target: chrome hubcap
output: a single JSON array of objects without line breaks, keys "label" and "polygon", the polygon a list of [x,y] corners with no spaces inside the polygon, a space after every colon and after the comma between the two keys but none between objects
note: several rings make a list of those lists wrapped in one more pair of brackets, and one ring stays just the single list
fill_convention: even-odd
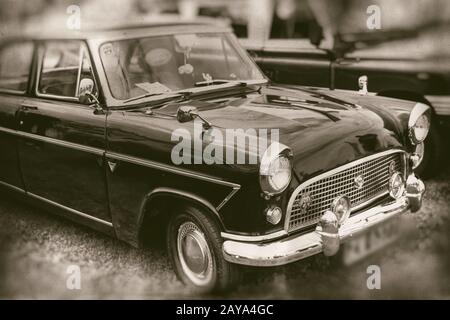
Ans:
[{"label": "chrome hubcap", "polygon": [[185,222],[178,228],[177,243],[177,249],[182,269],[185,274],[194,284],[199,286],[207,284],[211,280],[213,272],[213,264],[212,255],[204,234],[201,231],[193,222]]}]

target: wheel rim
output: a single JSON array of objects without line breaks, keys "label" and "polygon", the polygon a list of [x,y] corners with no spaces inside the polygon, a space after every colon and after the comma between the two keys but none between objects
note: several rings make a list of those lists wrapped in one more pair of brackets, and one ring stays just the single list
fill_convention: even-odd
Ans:
[{"label": "wheel rim", "polygon": [[184,274],[197,286],[203,286],[207,284],[211,281],[213,273],[213,260],[211,252],[206,239],[203,233],[195,223],[191,222],[185,222],[178,228],[177,243],[177,249],[180,262]]},{"label": "wheel rim", "polygon": [[419,167],[423,160],[425,152],[425,145],[423,141],[422,143],[418,144],[415,149],[415,153],[419,156],[417,163],[413,169],[417,169],[415,168]]}]

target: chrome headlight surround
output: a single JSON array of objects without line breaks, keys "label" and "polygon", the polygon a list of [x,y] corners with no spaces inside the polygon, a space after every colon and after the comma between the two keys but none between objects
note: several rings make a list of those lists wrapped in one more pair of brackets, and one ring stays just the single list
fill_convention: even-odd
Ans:
[{"label": "chrome headlight surround", "polygon": [[[292,152],[289,147],[277,142],[273,142],[265,151],[261,160],[259,172],[259,180],[261,189],[265,194],[270,196],[279,194],[286,190],[286,189],[290,183],[292,176],[292,165],[291,160],[292,156]],[[277,183],[276,179],[282,180]]]},{"label": "chrome headlight surround", "polygon": [[421,103],[417,103],[412,110],[409,117],[408,124],[409,137],[412,144],[417,145],[423,142],[426,138],[428,134],[430,128],[431,120],[431,110],[429,106],[425,104]]}]

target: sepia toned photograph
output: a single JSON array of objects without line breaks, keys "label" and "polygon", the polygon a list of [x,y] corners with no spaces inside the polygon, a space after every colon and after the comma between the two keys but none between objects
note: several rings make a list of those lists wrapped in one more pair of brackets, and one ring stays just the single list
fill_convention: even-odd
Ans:
[{"label": "sepia toned photograph", "polygon": [[172,315],[205,318],[228,316],[281,316],[278,300],[450,300],[450,1],[444,0],[9,0],[0,0],[0,300],[182,300],[164,311]]}]

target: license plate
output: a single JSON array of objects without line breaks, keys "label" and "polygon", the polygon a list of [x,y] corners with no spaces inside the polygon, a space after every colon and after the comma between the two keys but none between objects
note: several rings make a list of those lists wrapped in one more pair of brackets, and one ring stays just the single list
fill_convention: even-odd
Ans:
[{"label": "license plate", "polygon": [[400,232],[399,223],[400,222],[398,218],[394,218],[370,228],[364,232],[348,240],[343,246],[343,263],[347,265],[353,264],[359,261],[382,248],[396,240],[399,236]]}]

